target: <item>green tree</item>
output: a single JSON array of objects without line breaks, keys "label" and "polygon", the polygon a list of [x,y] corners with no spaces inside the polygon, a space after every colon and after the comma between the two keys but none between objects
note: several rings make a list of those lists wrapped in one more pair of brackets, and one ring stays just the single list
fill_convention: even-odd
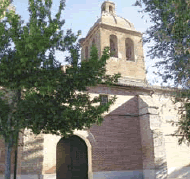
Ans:
[{"label": "green tree", "polygon": [[7,11],[9,9],[10,11],[11,7],[10,9],[11,5],[10,7],[12,0],[2,0],[0,3],[0,19],[4,18],[5,16],[6,9]]},{"label": "green tree", "polygon": [[154,43],[150,48],[148,54],[152,59],[158,58],[162,59],[154,65],[159,69],[160,73],[159,73],[165,83],[170,79],[173,80],[176,87],[180,85],[182,88],[182,90],[176,90],[176,102],[180,101],[184,103],[184,107],[186,111],[186,115],[183,115],[181,119],[177,124],[179,127],[174,136],[182,136],[178,141],[180,145],[184,140],[190,142],[190,84],[190,0],[136,0],[135,5],[143,7],[142,12],[149,14],[150,19],[153,24],[145,33],[144,41],[145,43],[150,42],[152,39]]},{"label": "green tree", "polygon": [[[0,134],[3,138],[5,142],[6,152],[6,159],[5,178],[10,179],[10,157],[11,151],[17,140],[19,131],[20,133],[26,128],[31,129],[35,135],[41,133],[47,134],[50,133],[66,137],[72,134],[74,129],[81,129],[88,128],[95,123],[101,124],[103,120],[102,114],[109,109],[110,105],[114,103],[115,97],[111,98],[106,105],[100,105],[100,96],[91,99],[88,91],[88,87],[92,87],[103,83],[107,85],[111,85],[119,79],[119,74],[111,76],[105,74],[105,68],[106,60],[110,57],[109,48],[105,48],[102,57],[98,59],[98,52],[95,46],[92,47],[90,58],[84,62],[79,62],[79,54],[80,46],[77,41],[80,32],[75,36],[70,29],[65,32],[60,28],[64,25],[64,20],[60,20],[61,13],[65,6],[65,1],[61,0],[59,9],[54,19],[52,19],[50,10],[52,5],[52,0],[45,0],[45,2],[41,0],[29,0],[29,8],[30,18],[29,22],[24,26],[20,16],[13,11],[6,12],[5,17],[0,22],[0,33],[1,37],[0,46],[0,86],[2,86],[0,96]],[[64,72],[60,64],[55,58],[55,50],[67,51],[71,54],[65,59],[70,65]]]}]

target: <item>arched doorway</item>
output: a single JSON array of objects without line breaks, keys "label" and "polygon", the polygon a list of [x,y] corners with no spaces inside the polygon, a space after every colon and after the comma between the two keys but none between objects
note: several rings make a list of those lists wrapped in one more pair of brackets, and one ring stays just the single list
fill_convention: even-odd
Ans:
[{"label": "arched doorway", "polygon": [[88,165],[87,148],[86,143],[80,137],[76,136],[72,136],[68,138],[63,138],[58,142],[56,152],[56,178],[59,179],[88,179]]}]

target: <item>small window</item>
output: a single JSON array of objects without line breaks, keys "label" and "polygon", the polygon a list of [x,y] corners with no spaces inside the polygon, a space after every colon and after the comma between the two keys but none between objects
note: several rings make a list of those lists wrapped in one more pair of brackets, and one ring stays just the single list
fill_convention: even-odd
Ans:
[{"label": "small window", "polygon": [[101,105],[104,105],[108,103],[108,95],[100,95],[101,97]]}]

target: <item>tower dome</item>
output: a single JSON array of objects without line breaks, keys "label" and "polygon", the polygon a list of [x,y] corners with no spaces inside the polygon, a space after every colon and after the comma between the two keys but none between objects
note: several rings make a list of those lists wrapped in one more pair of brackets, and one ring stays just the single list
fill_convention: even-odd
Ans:
[{"label": "tower dome", "polygon": [[114,26],[127,29],[134,30],[135,30],[134,25],[126,19],[121,17],[117,16],[115,10],[115,3],[114,3],[110,1],[106,1],[102,4],[101,9],[101,16],[99,20],[98,21],[99,23],[103,23]]},{"label": "tower dome", "polygon": [[94,24],[90,29],[88,33],[89,34],[94,27],[98,24],[105,24],[111,26],[116,27],[133,31],[136,31],[134,27],[133,23],[132,23],[128,20],[124,18],[117,15],[116,14],[115,7],[115,3],[110,1],[104,1],[101,7],[101,16]]}]

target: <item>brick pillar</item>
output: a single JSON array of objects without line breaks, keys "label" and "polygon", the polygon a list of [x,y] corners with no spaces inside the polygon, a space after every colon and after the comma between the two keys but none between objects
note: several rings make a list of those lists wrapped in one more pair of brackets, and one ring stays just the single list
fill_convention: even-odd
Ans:
[{"label": "brick pillar", "polygon": [[167,178],[167,164],[165,147],[165,143],[161,126],[162,123],[159,114],[159,108],[152,103],[150,102],[154,101],[149,96],[150,99],[143,100],[144,96],[140,96],[138,101],[139,105],[139,114],[140,124],[141,140],[143,156],[143,164],[144,178],[147,179],[163,179]]}]

